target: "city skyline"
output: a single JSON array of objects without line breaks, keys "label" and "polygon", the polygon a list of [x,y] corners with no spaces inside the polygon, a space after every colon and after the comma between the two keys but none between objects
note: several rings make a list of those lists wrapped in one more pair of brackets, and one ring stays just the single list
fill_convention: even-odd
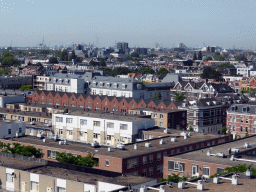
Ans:
[{"label": "city skyline", "polygon": [[233,48],[256,49],[253,43],[255,40],[255,27],[252,19],[255,15],[254,10],[256,2],[249,0],[243,2],[235,0],[221,1],[206,1],[185,0],[181,1],[163,0],[159,2],[154,1],[136,0],[132,0],[125,2],[114,0],[107,1],[100,0],[89,2],[78,0],[66,3],[60,1],[16,0],[1,0],[1,9],[0,46],[35,46],[40,44],[44,38],[46,45],[50,47],[71,44],[83,43],[94,43],[95,46],[102,47],[107,47],[112,46],[117,42],[128,42],[130,47],[155,47],[155,42],[164,47],[177,47],[178,43],[183,43],[189,47],[209,45],[210,46],[219,46],[223,48]]}]

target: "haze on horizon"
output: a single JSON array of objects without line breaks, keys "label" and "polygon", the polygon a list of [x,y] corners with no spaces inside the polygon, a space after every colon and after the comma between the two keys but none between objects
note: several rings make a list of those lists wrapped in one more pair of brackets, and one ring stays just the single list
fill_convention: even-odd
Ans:
[{"label": "haze on horizon", "polygon": [[47,46],[56,46],[65,45],[73,43],[90,43],[94,42],[95,46],[104,47],[114,46],[115,42],[122,41],[128,42],[130,47],[154,47],[157,41],[162,47],[172,47],[182,42],[187,46],[203,46],[203,44],[211,46],[220,46],[223,48],[233,48],[233,46],[246,49],[255,49],[255,28],[254,19],[256,15],[256,1],[250,0],[241,1],[235,0],[227,0],[223,1],[219,0],[158,0],[131,0],[127,1],[115,0],[99,0],[89,1],[75,0],[71,1],[49,0],[1,0],[0,41],[0,47],[5,46],[9,46],[12,41],[12,46],[35,46],[42,42],[43,37]]}]

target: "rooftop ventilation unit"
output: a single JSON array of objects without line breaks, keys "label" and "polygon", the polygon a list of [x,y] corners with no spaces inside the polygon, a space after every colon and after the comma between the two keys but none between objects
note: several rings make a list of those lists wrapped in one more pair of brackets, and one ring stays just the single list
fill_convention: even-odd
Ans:
[{"label": "rooftop ventilation unit", "polygon": [[117,143],[117,148],[118,148],[122,150],[126,149],[125,148],[125,145],[123,143],[119,143],[118,145]]},{"label": "rooftop ventilation unit", "polygon": [[145,142],[145,147],[152,147],[152,144],[148,142],[146,144]]},{"label": "rooftop ventilation unit", "polygon": [[162,145],[166,143],[165,142],[164,139],[161,139],[159,143]]},{"label": "rooftop ventilation unit", "polygon": [[134,146],[134,150],[138,150],[138,145],[136,143]]},{"label": "rooftop ventilation unit", "polygon": [[238,153],[240,152],[240,149],[236,148],[231,148],[231,152]]},{"label": "rooftop ventilation unit", "polygon": [[248,142],[246,142],[244,146],[246,148],[250,148],[250,146]]},{"label": "rooftop ventilation unit", "polygon": [[173,137],[175,138],[171,138],[172,143],[173,142],[177,142],[177,138]]},{"label": "rooftop ventilation unit", "polygon": [[166,128],[164,131],[164,133],[169,134],[170,133],[170,129]]},{"label": "rooftop ventilation unit", "polygon": [[64,143],[64,141],[59,141],[59,145],[63,145]]},{"label": "rooftop ventilation unit", "polygon": [[91,144],[91,146],[95,148],[98,147],[99,147],[99,143],[97,141],[93,141]]},{"label": "rooftop ventilation unit", "polygon": [[186,135],[187,137],[187,133],[185,133],[184,131],[180,133],[180,136],[185,136]]},{"label": "rooftop ventilation unit", "polygon": [[108,151],[111,152],[112,150],[112,148],[110,147],[108,147]]}]

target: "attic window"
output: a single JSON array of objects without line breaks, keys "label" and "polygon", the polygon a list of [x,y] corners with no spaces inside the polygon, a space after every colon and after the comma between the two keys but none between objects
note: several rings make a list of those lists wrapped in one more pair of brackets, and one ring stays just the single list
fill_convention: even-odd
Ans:
[{"label": "attic window", "polygon": [[243,107],[243,111],[242,109],[243,112],[247,112],[247,107]]},{"label": "attic window", "polygon": [[122,89],[125,89],[126,87],[126,85],[124,84],[122,84]]},{"label": "attic window", "polygon": [[117,88],[117,84],[115,82],[113,85],[114,88]]}]

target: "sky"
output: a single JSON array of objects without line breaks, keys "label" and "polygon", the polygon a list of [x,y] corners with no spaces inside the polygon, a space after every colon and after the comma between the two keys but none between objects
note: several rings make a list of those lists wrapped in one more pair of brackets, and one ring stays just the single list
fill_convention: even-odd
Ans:
[{"label": "sky", "polygon": [[1,9],[0,16],[0,47],[5,46],[36,46],[44,40],[45,44],[50,47],[63,45],[83,43],[87,44],[92,43],[99,47],[105,47],[114,46],[116,42],[128,42],[130,47],[155,47],[156,43],[164,47],[177,47],[178,43],[184,43],[187,47],[202,46],[219,46],[223,48],[231,48],[256,49],[255,41],[256,39],[255,21],[256,15],[256,0],[144,0],[92,0],[94,1],[83,0],[0,0]]}]

